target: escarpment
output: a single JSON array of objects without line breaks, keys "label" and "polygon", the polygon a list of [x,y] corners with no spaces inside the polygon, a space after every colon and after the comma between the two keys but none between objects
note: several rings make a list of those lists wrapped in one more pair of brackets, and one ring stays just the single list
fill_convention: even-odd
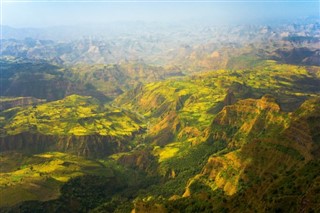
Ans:
[{"label": "escarpment", "polygon": [[93,98],[75,95],[71,95],[62,100],[40,104],[35,106],[18,109],[14,112],[8,111],[3,111],[1,115],[1,122],[0,145],[1,151],[20,151],[30,153],[37,153],[49,151],[60,151],[88,157],[100,157],[118,152],[125,151],[127,146],[128,141],[132,141],[135,135],[142,133],[145,127],[141,118],[128,111],[112,107],[105,107],[101,105],[99,101]]},{"label": "escarpment", "polygon": [[279,105],[276,103],[274,98],[268,95],[264,95],[261,99],[245,99],[240,101],[233,105],[225,106],[217,115],[213,121],[210,128],[211,135],[207,140],[223,140],[229,142],[241,143],[247,139],[255,136],[256,135],[262,135],[276,131],[282,130],[286,124],[286,120],[284,114],[281,113]]},{"label": "escarpment", "polygon": [[38,104],[44,102],[44,100],[42,99],[38,99],[31,97],[20,97],[16,98],[2,98],[4,99],[0,101],[0,111],[5,110],[10,108],[19,107],[28,106],[34,104]]},{"label": "escarpment", "polygon": [[1,152],[10,151],[19,151],[24,152],[30,154],[52,151],[57,151],[70,153],[81,156],[90,157],[101,157],[112,154],[118,152],[127,151],[126,145],[126,141],[130,140],[133,136],[121,139],[113,136],[89,135],[81,136],[71,135],[67,136],[57,135],[46,135],[34,133],[30,133],[26,132],[15,135],[11,135],[0,138],[0,146]]}]

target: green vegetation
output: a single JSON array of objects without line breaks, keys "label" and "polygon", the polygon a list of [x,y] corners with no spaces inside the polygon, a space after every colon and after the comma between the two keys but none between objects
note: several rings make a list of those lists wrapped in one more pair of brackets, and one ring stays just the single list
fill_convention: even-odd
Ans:
[{"label": "green vegetation", "polygon": [[105,177],[113,177],[114,175],[113,171],[110,167],[106,167],[98,161],[85,159],[85,158],[63,153],[53,152],[28,156],[17,153],[2,153],[0,157],[1,161],[0,186],[1,201],[0,206],[9,206],[27,200],[48,200],[56,198],[60,195],[60,187],[71,178],[86,175],[97,175]]},{"label": "green vegetation", "polygon": [[[275,102],[280,105],[281,111],[293,111],[305,100],[309,98],[318,96],[318,84],[309,84],[308,80],[313,74],[309,72],[307,68],[299,66],[282,64],[278,64],[274,61],[256,61],[250,69],[238,70],[218,70],[194,75],[183,78],[177,78],[169,79],[164,81],[151,83],[144,86],[139,85],[133,90],[126,93],[115,100],[117,105],[132,111],[144,115],[148,121],[148,129],[146,140],[155,143],[155,145],[164,146],[169,143],[174,142],[188,142],[193,144],[197,144],[203,142],[206,136],[205,129],[209,126],[216,115],[227,104],[225,98],[231,91],[234,95],[236,100],[240,100],[246,98],[260,98],[264,95],[269,94],[275,98]],[[284,128],[285,124],[279,124],[287,121],[288,115],[284,113],[280,115],[276,112],[272,114],[261,116],[259,110],[242,120],[250,119],[252,123],[242,127],[247,129],[254,124],[258,125],[257,129],[263,130],[263,125],[268,125],[264,131],[260,131],[261,134],[274,134],[270,131],[278,132],[279,128]],[[232,135],[236,132],[230,127],[226,128],[228,124],[218,131],[225,131]],[[245,102],[241,110],[247,110],[247,104],[252,104]],[[264,116],[272,116],[266,118],[274,120],[264,122]],[[314,81],[320,82],[317,77]],[[242,137],[239,132],[238,137]],[[214,128],[222,128],[218,126]]]},{"label": "green vegetation", "polygon": [[[31,106],[18,106],[0,111],[1,143],[4,148],[8,147],[8,141],[16,142],[17,150],[24,151],[25,144],[43,144],[48,138],[43,139],[39,135],[49,137],[51,142],[60,146],[51,148],[70,152],[66,147],[77,150],[72,152],[81,156],[100,157],[96,160],[59,152],[46,152],[38,151],[27,156],[16,152],[9,153],[3,152],[1,156],[1,193],[5,194],[9,199],[1,201],[0,206],[11,206],[21,201],[34,200],[38,201],[23,202],[12,208],[27,211],[43,212],[50,209],[55,212],[70,210],[80,212],[129,212],[133,209],[137,212],[227,212],[232,210],[256,212],[281,211],[319,211],[317,194],[320,186],[316,168],[319,164],[320,137],[319,132],[319,90],[319,67],[309,67],[281,64],[271,61],[262,61],[246,56],[231,59],[229,65],[233,70],[218,70],[182,77],[175,77],[161,81],[142,84],[118,97],[113,102],[105,103],[89,96],[72,95],[57,101],[35,104]],[[126,82],[121,86],[111,84],[109,72],[125,68],[108,65],[94,65],[87,67],[78,66],[72,69],[69,77],[81,82],[90,89],[94,85],[105,93],[125,88],[135,80],[118,76]],[[151,68],[135,66],[123,65],[143,82],[154,81],[146,76],[143,70]],[[91,155],[86,152],[99,153],[101,155]],[[25,134],[36,135],[28,138]],[[102,142],[111,146],[101,146]],[[91,68],[96,71],[90,73]],[[27,141],[31,138],[36,141]]]},{"label": "green vegetation", "polygon": [[94,134],[116,136],[128,136],[142,128],[143,122],[138,117],[127,111],[121,109],[108,106],[104,108],[96,99],[89,97],[84,97],[76,95],[72,95],[65,98],[65,99],[38,105],[20,110],[14,115],[8,116],[10,109],[0,113],[2,120],[2,127],[4,130],[4,135],[14,135],[25,132],[39,133],[45,135],[89,135]]},{"label": "green vegetation", "polygon": [[134,85],[141,83],[145,83],[155,81],[162,80],[171,76],[179,76],[183,75],[181,72],[170,68],[164,68],[164,67],[148,65],[143,63],[123,63],[119,64],[96,64],[92,65],[84,64],[77,65],[72,67],[65,72],[65,76],[74,81],[96,89],[111,98],[114,98],[121,94],[130,88]]}]

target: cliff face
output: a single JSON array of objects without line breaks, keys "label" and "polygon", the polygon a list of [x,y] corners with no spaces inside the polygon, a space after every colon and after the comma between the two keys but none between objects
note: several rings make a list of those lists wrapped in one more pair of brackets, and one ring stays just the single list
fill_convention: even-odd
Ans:
[{"label": "cliff face", "polygon": [[[319,176],[315,174],[314,168],[319,162],[319,128],[320,112],[319,108],[320,98],[309,99],[295,112],[289,115],[279,111],[279,107],[270,96],[266,96],[259,100],[248,99],[240,101],[232,106],[227,106],[217,116],[212,124],[212,131],[214,136],[213,143],[217,140],[226,140],[232,148],[221,154],[212,154],[200,173],[190,179],[185,190],[184,197],[190,197],[201,194],[200,186],[213,191],[220,190],[228,196],[225,205],[230,205],[234,208],[245,208],[237,203],[239,199],[244,200],[260,212],[268,211],[266,206],[279,206],[283,208],[283,198],[274,196],[276,192],[291,196],[294,208],[300,209],[312,207],[317,203],[311,194],[319,189]],[[219,126],[228,124],[231,128],[232,134],[228,132],[218,134]],[[266,198],[270,199],[265,204],[261,204],[261,200],[265,200]],[[276,127],[278,131],[273,131]]]},{"label": "cliff face", "polygon": [[4,100],[1,100],[0,103],[0,111],[2,111],[11,108],[31,105],[33,104],[37,104],[43,102],[44,102],[44,100],[38,99],[31,97],[21,97],[17,98],[4,98]]},{"label": "cliff face", "polygon": [[[0,138],[0,148],[1,152],[10,151],[14,150],[23,152],[31,154],[52,151],[57,151],[70,153],[75,154],[80,156],[93,157],[101,157],[112,154],[118,152],[126,151],[125,141],[111,136],[92,135],[82,136],[76,136],[74,135],[68,136],[46,135],[30,133],[21,133],[16,135],[12,135]],[[130,140],[129,136],[126,140]]]},{"label": "cliff face", "polygon": [[148,173],[149,174],[154,174],[156,166],[154,164],[156,159],[155,158],[148,150],[138,150],[136,151],[126,155],[123,155],[116,161],[122,165],[130,167],[136,169],[142,170]]},{"label": "cliff face", "polygon": [[284,135],[287,140],[292,141],[292,145],[294,145],[307,159],[320,158],[320,131],[319,133],[320,127],[320,98],[315,98],[305,101],[301,106],[292,116],[292,121],[289,127],[284,131]]},{"label": "cliff face", "polygon": [[231,105],[235,103],[236,103],[236,97],[234,95],[232,91],[228,91],[227,96],[226,94],[225,98],[223,102],[225,107],[226,106]]},{"label": "cliff face", "polygon": [[109,100],[102,92],[97,91],[94,87],[90,87],[79,83],[74,83],[66,79],[60,77],[56,77],[51,79],[43,79],[38,76],[28,76],[27,78],[24,76],[22,76],[17,79],[11,81],[4,89],[3,95],[8,96],[30,96],[51,101],[61,99],[69,95],[75,94],[84,95],[89,95],[96,98],[100,100]]},{"label": "cliff face", "polygon": [[71,79],[70,76],[67,76],[65,68],[53,65],[47,62],[41,61],[32,61],[21,59],[22,60],[15,59],[17,60],[0,60],[0,65],[1,63],[3,73],[6,73],[2,76],[1,83],[2,87],[0,91],[0,96],[6,96],[19,97],[23,96],[28,97],[33,97],[41,99],[45,99],[50,101],[54,100],[58,100],[72,94],[87,95],[97,98],[100,100],[109,100],[102,92],[97,90],[92,84],[88,84]]},{"label": "cliff face", "polygon": [[257,134],[261,137],[266,134],[272,134],[270,133],[281,131],[285,126],[287,121],[285,115],[281,112],[278,104],[276,103],[274,98],[268,95],[264,95],[261,99],[247,99],[238,101],[237,103],[233,105],[225,106],[221,112],[217,114],[211,125],[209,132],[210,132],[211,136],[207,139],[213,141],[219,140],[223,140],[229,143],[229,146],[238,146],[244,143],[250,139],[257,138]]},{"label": "cliff face", "polygon": [[[275,51],[271,57],[271,58],[285,63],[292,64],[297,64],[302,65],[300,64],[315,66],[319,66],[320,62],[319,55],[319,51],[318,49],[314,50],[306,48],[294,48],[289,50],[285,49],[279,49]],[[296,38],[297,41],[300,38]],[[298,41],[301,42],[306,42],[304,41]],[[293,39],[295,38],[290,38]]]},{"label": "cliff face", "polygon": [[98,100],[90,97],[86,97],[75,95],[71,95],[62,100],[40,104],[36,106],[18,109],[14,112],[4,111],[0,114],[0,125],[1,129],[0,142],[0,146],[1,152],[12,150],[30,153],[37,153],[49,151],[56,151],[67,152],[82,156],[93,157],[100,157],[111,154],[116,152],[125,151],[126,141],[132,141],[135,135],[143,132],[143,121],[131,112],[112,107],[103,107]]}]

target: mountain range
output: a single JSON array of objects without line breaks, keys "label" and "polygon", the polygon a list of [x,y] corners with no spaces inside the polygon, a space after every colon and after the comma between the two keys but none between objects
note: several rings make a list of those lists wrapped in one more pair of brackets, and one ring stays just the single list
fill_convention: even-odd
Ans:
[{"label": "mountain range", "polygon": [[247,26],[225,27],[204,26],[156,27],[142,25],[126,33],[115,30],[104,37],[81,38],[76,40],[38,39],[47,37],[42,34],[38,37],[34,36],[35,29],[29,31],[31,38],[22,38],[19,29],[5,28],[1,57],[0,146],[1,171],[0,176],[0,212],[236,212],[320,212],[320,90],[319,23],[303,23],[278,26]]}]

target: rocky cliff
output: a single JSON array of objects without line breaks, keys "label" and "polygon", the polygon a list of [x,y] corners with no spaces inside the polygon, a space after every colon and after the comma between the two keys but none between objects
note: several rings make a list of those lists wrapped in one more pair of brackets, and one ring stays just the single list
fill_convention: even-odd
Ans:
[{"label": "rocky cliff", "polygon": [[40,153],[44,152],[53,151],[57,151],[70,153],[81,156],[91,157],[104,157],[104,156],[119,152],[127,151],[126,142],[133,139],[129,137],[125,139],[121,139],[111,136],[92,135],[82,136],[78,136],[74,135],[70,136],[48,135],[37,134],[31,133],[19,133],[21,134],[6,136],[0,138],[0,148],[1,152],[10,151],[17,151],[30,154]]}]

